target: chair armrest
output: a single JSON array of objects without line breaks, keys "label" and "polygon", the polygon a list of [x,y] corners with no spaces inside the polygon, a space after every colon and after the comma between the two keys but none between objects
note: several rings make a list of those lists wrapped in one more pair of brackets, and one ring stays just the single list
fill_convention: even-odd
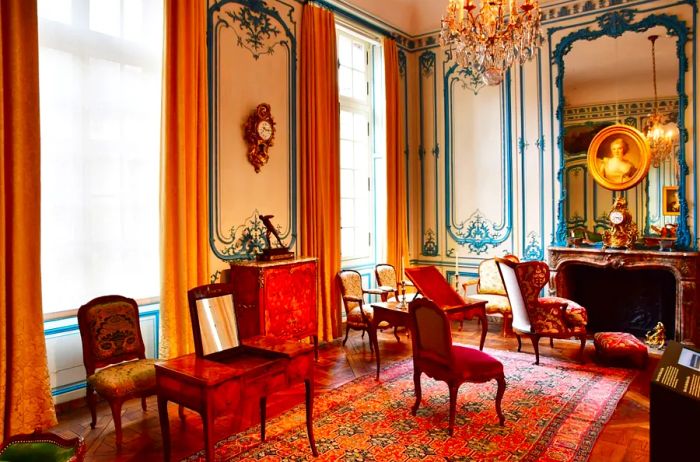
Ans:
[{"label": "chair armrest", "polygon": [[[382,295],[388,292],[386,290],[378,289],[363,289],[363,293],[371,294],[376,295]],[[390,290],[393,291],[393,290],[394,289]]]},{"label": "chair armrest", "polygon": [[361,304],[364,302],[363,298],[359,297],[351,296],[347,295],[349,296],[343,296],[343,300],[352,302],[356,302]]},{"label": "chair armrest", "polygon": [[479,284],[480,278],[476,277],[478,278],[468,278],[462,285],[463,290],[467,290],[469,286],[474,286]]},{"label": "chair armrest", "polygon": [[415,285],[411,282],[413,281],[408,280],[404,280],[400,282],[407,287],[415,287]]}]

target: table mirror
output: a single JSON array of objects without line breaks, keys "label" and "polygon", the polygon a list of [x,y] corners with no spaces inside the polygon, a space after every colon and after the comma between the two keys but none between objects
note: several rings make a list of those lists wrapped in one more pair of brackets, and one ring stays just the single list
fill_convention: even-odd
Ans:
[{"label": "table mirror", "polygon": [[230,284],[210,284],[191,289],[188,293],[189,306],[192,323],[195,351],[197,355],[213,359],[229,354],[241,346],[231,286]]}]

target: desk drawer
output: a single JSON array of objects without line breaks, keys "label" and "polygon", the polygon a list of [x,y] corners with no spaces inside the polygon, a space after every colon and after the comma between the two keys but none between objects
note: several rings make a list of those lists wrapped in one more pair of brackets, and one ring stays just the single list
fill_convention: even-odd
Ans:
[{"label": "desk drawer", "polygon": [[186,383],[168,376],[162,375],[157,375],[157,392],[159,397],[163,397],[170,401],[180,404],[186,407],[199,412],[204,408],[204,393],[201,387],[190,383]]}]

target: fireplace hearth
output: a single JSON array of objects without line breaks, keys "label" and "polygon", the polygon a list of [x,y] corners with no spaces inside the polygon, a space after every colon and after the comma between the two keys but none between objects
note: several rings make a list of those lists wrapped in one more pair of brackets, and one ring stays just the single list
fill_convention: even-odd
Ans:
[{"label": "fireplace hearth", "polygon": [[694,345],[700,345],[700,335],[698,305],[696,298],[699,252],[668,252],[583,248],[551,247],[549,251],[550,281],[550,293],[574,300],[587,308],[589,317],[588,332],[613,331],[628,332],[641,338],[660,321],[664,324],[668,338]]}]

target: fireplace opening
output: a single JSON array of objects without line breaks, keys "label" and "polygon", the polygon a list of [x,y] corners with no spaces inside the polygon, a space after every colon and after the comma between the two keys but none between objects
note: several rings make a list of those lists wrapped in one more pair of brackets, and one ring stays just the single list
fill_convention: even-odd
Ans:
[{"label": "fireplace opening", "polygon": [[665,327],[667,338],[673,339],[675,330],[676,280],[671,272],[661,269],[620,269],[571,264],[563,268],[563,278],[569,298],[586,307],[588,314],[588,325],[587,329],[590,334],[603,331],[627,332],[641,338],[660,321]]}]

